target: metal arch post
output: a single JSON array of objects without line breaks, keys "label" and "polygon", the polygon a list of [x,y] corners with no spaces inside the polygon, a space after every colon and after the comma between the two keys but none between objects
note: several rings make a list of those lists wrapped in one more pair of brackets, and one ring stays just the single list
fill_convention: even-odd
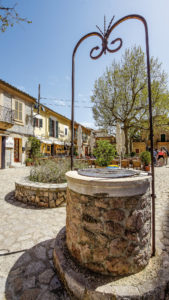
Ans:
[{"label": "metal arch post", "polygon": [[152,199],[152,256],[156,255],[155,254],[155,176],[154,171],[153,150],[154,146],[153,145],[153,130],[152,111],[151,88],[150,64],[149,52],[149,48],[148,27],[145,18],[140,15],[135,14],[131,14],[124,17],[120,19],[111,26],[112,20],[113,22],[114,16],[112,19],[106,31],[104,27],[104,33],[98,28],[101,33],[97,32],[92,32],[86,35],[79,40],[74,49],[72,56],[72,100],[71,123],[71,169],[73,169],[73,165],[74,143],[74,89],[75,67],[75,55],[78,48],[81,43],[87,38],[92,36],[96,36],[100,38],[102,42],[102,47],[98,55],[94,56],[93,53],[101,48],[97,46],[90,51],[90,57],[93,59],[97,59],[102,56],[103,53],[106,54],[106,51],[113,53],[119,50],[122,46],[122,39],[118,38],[112,41],[110,45],[114,45],[117,41],[119,43],[118,47],[114,49],[110,49],[108,45],[108,40],[111,33],[119,24],[130,19],[135,19],[139,20],[144,24],[145,32],[146,47],[147,65],[148,95],[149,101],[149,106],[150,128],[151,154],[151,161],[152,183],[152,195],[151,193]]}]

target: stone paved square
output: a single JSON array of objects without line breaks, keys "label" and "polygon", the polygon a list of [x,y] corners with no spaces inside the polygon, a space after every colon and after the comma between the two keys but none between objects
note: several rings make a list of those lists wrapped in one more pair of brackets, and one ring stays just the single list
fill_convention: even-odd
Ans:
[{"label": "stone paved square", "polygon": [[[56,276],[53,278],[52,251],[55,237],[65,224],[66,213],[65,206],[51,209],[38,209],[15,201],[14,196],[15,181],[28,175],[30,171],[30,167],[24,167],[20,168],[15,168],[0,170],[0,188],[1,192],[0,199],[0,218],[1,222],[0,231],[0,300],[19,299],[70,299],[64,290]],[[169,166],[162,166],[164,167],[155,168],[156,184],[156,241],[157,247],[169,253],[169,170]],[[15,279],[15,289],[19,291],[20,286],[25,286],[24,295],[10,298],[9,281],[11,278]],[[20,274],[23,264],[27,265],[26,269],[24,274],[30,274],[31,270],[31,278],[23,283],[23,278]],[[38,288],[35,283],[35,279],[38,271],[38,283]],[[6,289],[6,299],[5,296],[5,284],[8,277],[8,283]],[[10,270],[17,262],[17,268],[12,271]],[[38,256],[39,262],[32,262]],[[31,248],[37,245],[33,253]],[[48,260],[48,265],[46,265],[46,257]],[[169,262],[166,261],[167,266],[169,267]],[[49,283],[51,277],[50,288]]]}]

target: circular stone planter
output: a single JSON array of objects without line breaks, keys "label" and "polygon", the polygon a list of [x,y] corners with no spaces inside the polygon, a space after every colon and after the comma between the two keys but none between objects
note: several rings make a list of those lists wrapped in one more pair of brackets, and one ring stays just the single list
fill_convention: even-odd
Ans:
[{"label": "circular stone planter", "polygon": [[151,255],[151,208],[150,185],[151,176],[145,174],[143,175],[138,174],[132,177],[110,179],[82,176],[75,171],[71,171],[66,173],[68,185],[67,192],[67,208],[66,231],[66,244],[71,255],[83,266],[95,272],[102,274],[114,276],[134,274],[140,271],[147,265]]},{"label": "circular stone planter", "polygon": [[22,180],[15,183],[15,196],[16,200],[32,205],[39,207],[48,208],[54,208],[58,206],[65,201],[66,201],[66,193],[67,183],[57,184],[40,183],[31,181],[27,178],[22,179]]}]

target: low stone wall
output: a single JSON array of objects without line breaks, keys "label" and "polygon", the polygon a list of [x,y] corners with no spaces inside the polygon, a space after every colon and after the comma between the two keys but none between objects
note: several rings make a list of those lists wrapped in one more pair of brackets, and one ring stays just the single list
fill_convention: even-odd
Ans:
[{"label": "low stone wall", "polygon": [[[150,185],[149,176],[129,178],[125,179],[105,180],[102,178],[97,178],[81,176],[74,172],[67,172],[68,185],[67,194],[67,209],[66,232],[66,238],[67,246],[72,256],[84,266],[91,270],[102,274],[121,275],[133,274],[143,269],[147,264],[151,255],[151,208]],[[102,193],[102,188],[106,192]]]},{"label": "low stone wall", "polygon": [[15,183],[15,196],[16,200],[32,205],[39,207],[48,208],[54,208],[58,206],[65,201],[66,201],[66,193],[67,183],[59,184],[55,184],[39,183],[30,181],[26,178],[21,181]]}]

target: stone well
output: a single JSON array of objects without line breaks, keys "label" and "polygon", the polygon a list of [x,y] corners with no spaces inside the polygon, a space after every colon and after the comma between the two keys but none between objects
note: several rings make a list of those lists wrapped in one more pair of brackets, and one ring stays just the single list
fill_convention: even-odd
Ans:
[{"label": "stone well", "polygon": [[100,274],[115,276],[127,275],[135,273],[143,269],[148,263],[151,253],[151,208],[150,185],[150,180],[151,176],[144,174],[137,173],[135,176],[123,178],[99,178],[80,175],[77,171],[70,171],[66,173],[68,185],[67,190],[67,208],[66,231],[66,243],[70,253],[80,265]]}]

